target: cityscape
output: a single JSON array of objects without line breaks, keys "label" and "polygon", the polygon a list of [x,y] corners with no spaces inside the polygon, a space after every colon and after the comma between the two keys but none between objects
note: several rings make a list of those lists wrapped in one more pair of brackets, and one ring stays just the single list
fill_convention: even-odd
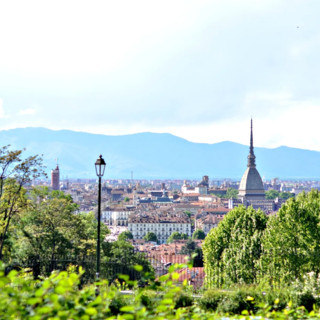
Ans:
[{"label": "cityscape", "polygon": [[0,2],[0,320],[264,320],[320,320],[320,100],[318,79],[320,72],[320,1],[255,0],[163,1],[138,0],[28,1],[15,0]]}]

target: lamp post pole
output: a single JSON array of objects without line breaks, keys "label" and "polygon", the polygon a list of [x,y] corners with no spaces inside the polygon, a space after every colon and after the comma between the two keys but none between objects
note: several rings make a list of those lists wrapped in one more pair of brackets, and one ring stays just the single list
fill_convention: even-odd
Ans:
[{"label": "lamp post pole", "polygon": [[100,242],[101,224],[101,177],[99,177],[98,194],[98,221],[97,240],[97,265],[96,274],[96,278],[97,282],[99,280],[100,272],[100,250],[101,246]]},{"label": "lamp post pole", "polygon": [[106,164],[101,154],[95,163],[95,165],[96,173],[98,177],[99,182],[98,187],[98,213],[97,218],[98,222],[97,231],[97,250],[96,255],[97,259],[96,274],[96,279],[98,282],[100,275],[100,256],[101,246],[100,242],[101,226],[101,179],[104,174]]}]

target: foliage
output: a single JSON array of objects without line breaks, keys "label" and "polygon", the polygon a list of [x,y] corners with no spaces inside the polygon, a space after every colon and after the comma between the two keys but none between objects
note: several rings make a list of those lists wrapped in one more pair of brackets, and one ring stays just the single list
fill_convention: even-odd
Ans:
[{"label": "foliage", "polygon": [[143,239],[148,242],[158,242],[158,240],[156,234],[152,232],[147,232],[147,233],[144,237]]},{"label": "foliage", "polygon": [[192,236],[192,239],[197,240],[201,240],[205,239],[206,235],[204,231],[200,229],[196,229],[198,230],[195,230]]},{"label": "foliage", "polygon": [[41,157],[37,156],[31,156],[23,158],[23,150],[10,150],[10,145],[0,148],[0,261],[2,258],[5,250],[9,251],[11,248],[5,248],[6,243],[13,228],[11,228],[11,223],[17,221],[23,209],[27,204],[24,187],[34,179],[45,175]]},{"label": "foliage", "polygon": [[279,194],[279,198],[282,199],[286,199],[286,200],[290,198],[294,198],[295,196],[295,194],[294,193],[286,192],[280,192]]},{"label": "foliage", "polygon": [[[125,281],[123,285],[116,284],[110,285],[106,280],[79,288],[83,271],[80,267],[77,273],[75,267],[70,267],[68,271],[58,273],[54,272],[50,277],[34,281],[30,274],[24,271],[18,272],[13,270],[9,274],[5,274],[3,265],[0,265],[0,309],[1,319],[45,319],[75,320],[104,319],[133,319],[137,320],[150,319],[202,320],[227,318],[231,319],[320,319],[320,314],[316,311],[311,311],[309,315],[303,307],[298,307],[298,300],[294,300],[287,292],[261,292],[258,287],[246,287],[230,290],[210,290],[206,292],[196,302],[191,295],[186,283],[177,286],[176,281],[179,276],[178,270],[189,266],[183,265],[177,265],[170,267],[168,274],[159,277],[160,284],[155,292],[150,286],[146,288],[137,288],[137,282],[131,281],[124,275],[120,277]],[[129,285],[134,289],[130,295],[121,290]],[[141,266],[136,266],[136,270],[141,270]]]},{"label": "foliage", "polygon": [[258,278],[259,266],[260,258],[262,250],[261,245],[261,238],[267,222],[267,217],[261,210],[255,211],[252,207],[246,208],[240,206],[229,212],[216,228],[212,229],[205,239],[202,248],[203,250],[207,285],[210,287],[220,287],[224,285],[229,285],[235,283],[255,283]]},{"label": "foliage", "polygon": [[180,233],[176,231],[177,232],[173,232],[169,237],[168,236],[167,243],[172,243],[177,240],[187,240],[188,238],[187,234],[183,233]]},{"label": "foliage", "polygon": [[101,272],[102,276],[112,281],[116,279],[119,274],[126,274],[134,278],[140,278],[138,273],[134,269],[134,265],[140,265],[143,269],[143,271],[147,273],[151,276],[153,276],[153,269],[149,261],[144,253],[136,252],[134,248],[130,242],[124,241],[119,240],[111,243],[106,243],[106,242],[102,244],[103,252],[101,266]]},{"label": "foliage", "polygon": [[134,239],[133,238],[133,237],[132,233],[128,230],[126,230],[119,234],[118,239],[119,240],[123,241],[128,240]]},{"label": "foliage", "polygon": [[183,254],[191,256],[195,251],[197,247],[198,247],[196,242],[191,239],[188,239],[186,243],[182,246],[181,251],[180,253]]},{"label": "foliage", "polygon": [[[20,261],[31,258],[46,259],[51,259],[57,255],[79,255],[86,256],[95,255],[96,249],[97,222],[93,213],[86,213],[74,214],[78,207],[73,201],[70,195],[66,195],[61,191],[51,191],[46,187],[42,188],[34,188],[29,195],[29,204],[24,213],[17,227],[13,256]],[[102,241],[108,232],[107,226],[101,225],[101,239]]]},{"label": "foliage", "polygon": [[228,188],[226,193],[225,198],[230,199],[237,199],[238,197],[238,190],[233,188]]},{"label": "foliage", "polygon": [[273,200],[277,198],[278,196],[279,198],[279,192],[277,190],[271,189],[269,191],[268,189],[265,193],[265,198],[271,200]]},{"label": "foliage", "polygon": [[266,190],[265,195],[266,199],[270,199],[273,200],[277,198],[284,199],[286,200],[290,198],[294,197],[294,194],[289,192],[280,192],[276,190],[271,189],[267,191]]},{"label": "foliage", "polygon": [[262,241],[264,252],[261,263],[263,274],[266,278],[271,279],[272,284],[277,284],[286,283],[296,280],[302,281],[305,274],[309,272],[314,272],[317,277],[320,273],[320,194],[318,190],[313,190],[308,193],[302,193],[298,195],[296,199],[294,198],[289,199],[282,207],[277,214],[269,219],[268,225]]}]

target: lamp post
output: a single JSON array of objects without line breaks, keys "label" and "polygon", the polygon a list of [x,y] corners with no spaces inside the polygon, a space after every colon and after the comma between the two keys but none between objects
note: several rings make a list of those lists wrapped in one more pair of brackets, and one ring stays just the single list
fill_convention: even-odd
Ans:
[{"label": "lamp post", "polygon": [[95,165],[96,173],[99,179],[98,192],[98,215],[97,220],[98,218],[97,241],[97,254],[96,252],[97,257],[96,276],[96,280],[99,280],[100,272],[100,239],[101,219],[101,179],[104,174],[106,164],[101,154],[97,160],[96,159]]}]

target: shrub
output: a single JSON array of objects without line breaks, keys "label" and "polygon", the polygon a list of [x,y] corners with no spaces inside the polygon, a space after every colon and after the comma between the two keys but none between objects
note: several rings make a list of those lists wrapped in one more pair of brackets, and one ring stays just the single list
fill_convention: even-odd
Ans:
[{"label": "shrub", "polygon": [[193,298],[190,293],[180,291],[176,296],[174,300],[175,304],[175,309],[186,307],[188,307],[192,306],[194,301]]},{"label": "shrub", "polygon": [[209,310],[214,311],[216,310],[219,304],[224,297],[225,296],[225,292],[219,289],[208,289],[198,301],[199,306],[203,309],[205,310]]}]

